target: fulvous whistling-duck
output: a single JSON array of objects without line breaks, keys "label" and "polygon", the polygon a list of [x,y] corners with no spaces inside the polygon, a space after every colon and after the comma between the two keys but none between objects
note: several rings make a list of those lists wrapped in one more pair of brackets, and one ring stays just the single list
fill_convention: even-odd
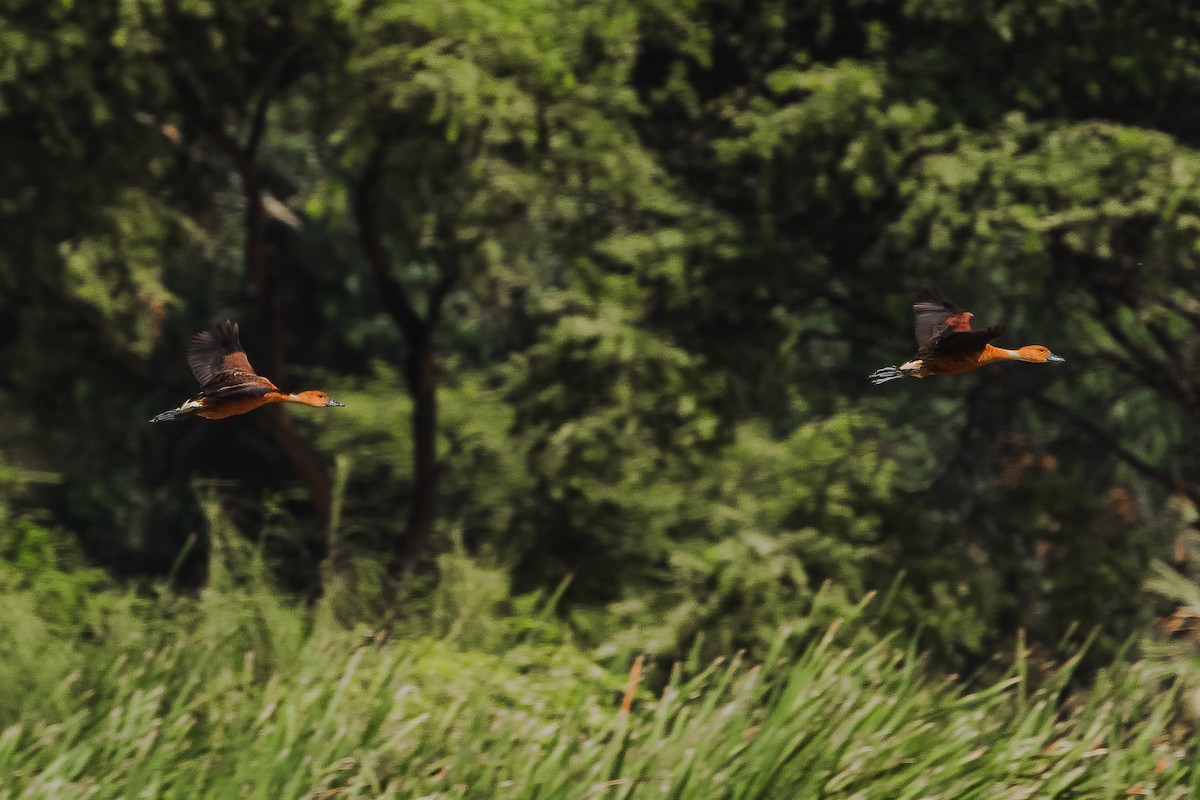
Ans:
[{"label": "fulvous whistling-duck", "polygon": [[1063,362],[1064,358],[1052,354],[1050,350],[1040,345],[1027,345],[1014,350],[994,347],[989,342],[1004,332],[1002,325],[972,332],[970,322],[973,314],[959,307],[937,291],[930,290],[923,293],[913,304],[916,337],[918,345],[917,357],[901,365],[881,368],[867,377],[876,384],[904,377],[923,377],[966,373],[996,361],[1020,361],[1032,363]]},{"label": "fulvous whistling-duck", "polygon": [[227,321],[215,329],[195,334],[188,348],[188,362],[201,387],[199,394],[179,407],[157,415],[150,422],[168,421],[191,415],[212,419],[220,419],[248,412],[266,404],[282,402],[299,403],[316,407],[343,407],[322,391],[306,391],[294,394],[284,394],[271,382],[255,373],[240,343],[238,325]]}]

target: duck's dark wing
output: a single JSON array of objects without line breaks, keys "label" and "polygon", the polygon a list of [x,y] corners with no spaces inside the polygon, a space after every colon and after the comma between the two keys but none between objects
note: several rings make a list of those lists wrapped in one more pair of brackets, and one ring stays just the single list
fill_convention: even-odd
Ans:
[{"label": "duck's dark wing", "polygon": [[970,331],[970,320],[973,315],[951,301],[938,291],[933,289],[923,292],[912,304],[915,320],[915,331],[918,348],[926,348],[951,331]]},{"label": "duck's dark wing", "polygon": [[985,345],[1002,334],[1005,330],[1003,326],[995,326],[979,331],[950,331],[938,338],[929,346],[919,351],[922,356],[942,354],[954,354],[979,351],[983,349]]},{"label": "duck's dark wing", "polygon": [[278,390],[271,382],[255,373],[240,343],[237,323],[226,321],[215,329],[196,334],[191,341],[188,351],[188,363],[201,386],[200,397],[247,395],[259,395]]},{"label": "duck's dark wing", "polygon": [[973,315],[951,301],[936,290],[927,290],[914,301],[912,305],[915,319],[915,334],[919,352],[930,350],[950,333],[971,331],[970,321]]}]

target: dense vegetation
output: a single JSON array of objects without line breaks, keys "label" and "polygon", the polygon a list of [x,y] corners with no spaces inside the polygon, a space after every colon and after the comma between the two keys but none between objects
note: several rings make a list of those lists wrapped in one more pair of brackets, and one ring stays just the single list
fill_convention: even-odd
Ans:
[{"label": "dense vegetation", "polygon": [[[1200,468],[1200,136],[1200,10],[1166,0],[937,2],[721,0],[130,0],[118,3],[0,0],[0,565],[13,623],[0,629],[0,758],[27,765],[10,795],[52,796],[54,780],[118,798],[142,779],[98,777],[95,765],[148,741],[161,796],[300,795],[319,787],[430,795],[528,796],[530,774],[545,775],[545,796],[565,796],[592,769],[622,797],[661,777],[669,796],[762,796],[815,774],[829,797],[916,783],[931,724],[965,726],[929,795],[990,797],[1002,783],[1049,796],[1114,796],[1156,780],[1164,797],[1197,781],[1186,738],[1195,723],[1195,530]],[[870,386],[866,373],[912,355],[909,301],[925,286],[938,286],[1015,344],[1044,343],[1069,359],[1060,369],[1000,365],[967,377]],[[285,389],[324,388],[344,409],[268,409],[221,422],[145,423],[195,390],[183,356],[192,333],[235,318],[253,364]],[[806,682],[838,684],[811,712],[862,721],[818,733],[782,717]],[[631,659],[644,652],[652,691],[628,718],[613,715]],[[666,774],[654,759],[685,752],[712,727],[712,758]],[[237,739],[214,741],[203,720],[250,714]],[[703,665],[741,650],[760,672],[703,673]],[[873,736],[887,738],[895,761],[852,767]],[[407,708],[394,691],[428,681],[431,695]],[[1058,738],[1069,743],[1045,774],[1035,754]],[[836,651],[813,634],[853,618]],[[951,670],[979,683],[974,697],[935,676]],[[448,696],[458,701],[424,728],[412,721]],[[262,750],[230,779],[219,760]],[[359,624],[391,640],[360,650]],[[900,721],[877,708],[920,709]],[[1036,679],[1004,680],[1034,663]]]},{"label": "dense vegetation", "polygon": [[930,678],[916,650],[893,637],[880,637],[864,622],[881,610],[870,596],[822,629],[802,620],[780,631],[759,664],[749,665],[740,657],[703,662],[696,651],[662,670],[636,659],[628,677],[585,659],[541,601],[516,618],[488,605],[477,568],[464,561],[460,577],[442,583],[431,620],[397,629],[345,628],[332,621],[325,599],[312,612],[290,608],[263,584],[261,559],[223,551],[238,544],[220,537],[217,564],[232,555],[239,571],[214,570],[212,585],[196,600],[105,596],[95,639],[66,640],[40,612],[38,592],[7,584],[1,633],[19,646],[0,652],[0,712],[7,718],[0,740],[5,797],[322,798],[829,797],[833,798],[1190,797],[1200,788],[1200,763],[1178,721],[1176,692],[1164,691],[1151,663],[1117,666],[1096,677],[1087,698],[1063,700],[1078,658],[1040,674],[1038,661],[1019,649],[1008,673],[971,690],[954,679]]}]

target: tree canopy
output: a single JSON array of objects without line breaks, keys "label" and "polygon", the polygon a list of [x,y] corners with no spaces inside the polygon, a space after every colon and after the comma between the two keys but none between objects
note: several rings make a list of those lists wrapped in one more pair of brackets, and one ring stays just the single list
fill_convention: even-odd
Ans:
[{"label": "tree canopy", "polygon": [[[637,630],[664,652],[680,652],[703,630],[713,647],[766,646],[781,620],[808,613],[819,586],[848,599],[871,589],[894,593],[888,612],[951,663],[978,664],[1020,631],[1047,647],[1094,626],[1111,645],[1147,619],[1143,582],[1156,556],[1191,570],[1179,541],[1199,500],[1200,297],[1200,153],[1194,121],[1200,73],[1200,11],[1181,3],[1077,0],[925,3],[611,0],[412,0],[140,0],[111,4],[0,0],[0,402],[0,484],[7,513],[74,537],[92,562],[130,577],[168,575],[191,586],[207,572],[203,499],[214,495],[237,528],[262,544],[287,589],[314,596],[335,573],[363,586],[361,614],[437,579],[440,554],[464,551],[499,565],[515,590],[551,589],[570,577],[561,609],[583,633]],[[347,406],[325,415],[274,408],[230,421],[149,427],[144,420],[194,391],[183,356],[189,336],[228,317],[240,322],[251,361],[285,391],[323,385]],[[988,325],[1007,325],[1006,344],[1045,343],[1069,359],[1058,371],[998,365],[968,377],[870,386],[867,372],[911,357],[910,300],[925,287],[938,286]]]}]

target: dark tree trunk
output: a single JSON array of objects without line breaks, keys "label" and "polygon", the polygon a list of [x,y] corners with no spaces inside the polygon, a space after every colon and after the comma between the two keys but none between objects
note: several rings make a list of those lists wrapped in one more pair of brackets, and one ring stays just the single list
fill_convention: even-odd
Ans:
[{"label": "dark tree trunk", "polygon": [[[246,233],[245,260],[250,291],[257,303],[263,326],[263,339],[265,347],[265,373],[275,381],[283,381],[282,321],[266,259],[264,235],[265,213],[261,188],[255,175],[253,162],[247,159],[239,167],[246,205]],[[289,460],[308,492],[323,545],[327,545],[332,505],[331,480],[315,449],[296,429],[291,418],[281,405],[269,405],[264,410],[271,435]]]},{"label": "dark tree trunk", "polygon": [[355,206],[361,247],[371,267],[383,307],[403,333],[408,347],[404,363],[405,384],[413,400],[413,490],[403,539],[399,545],[390,572],[405,578],[413,572],[432,533],[438,515],[439,469],[436,448],[437,426],[436,361],[433,338],[439,321],[442,303],[457,281],[457,265],[439,264],[440,278],[429,294],[427,314],[423,319],[416,311],[406,288],[391,272],[391,258],[384,244],[378,221],[376,192],[383,167],[384,148],[380,145],[371,156],[356,191]]}]

